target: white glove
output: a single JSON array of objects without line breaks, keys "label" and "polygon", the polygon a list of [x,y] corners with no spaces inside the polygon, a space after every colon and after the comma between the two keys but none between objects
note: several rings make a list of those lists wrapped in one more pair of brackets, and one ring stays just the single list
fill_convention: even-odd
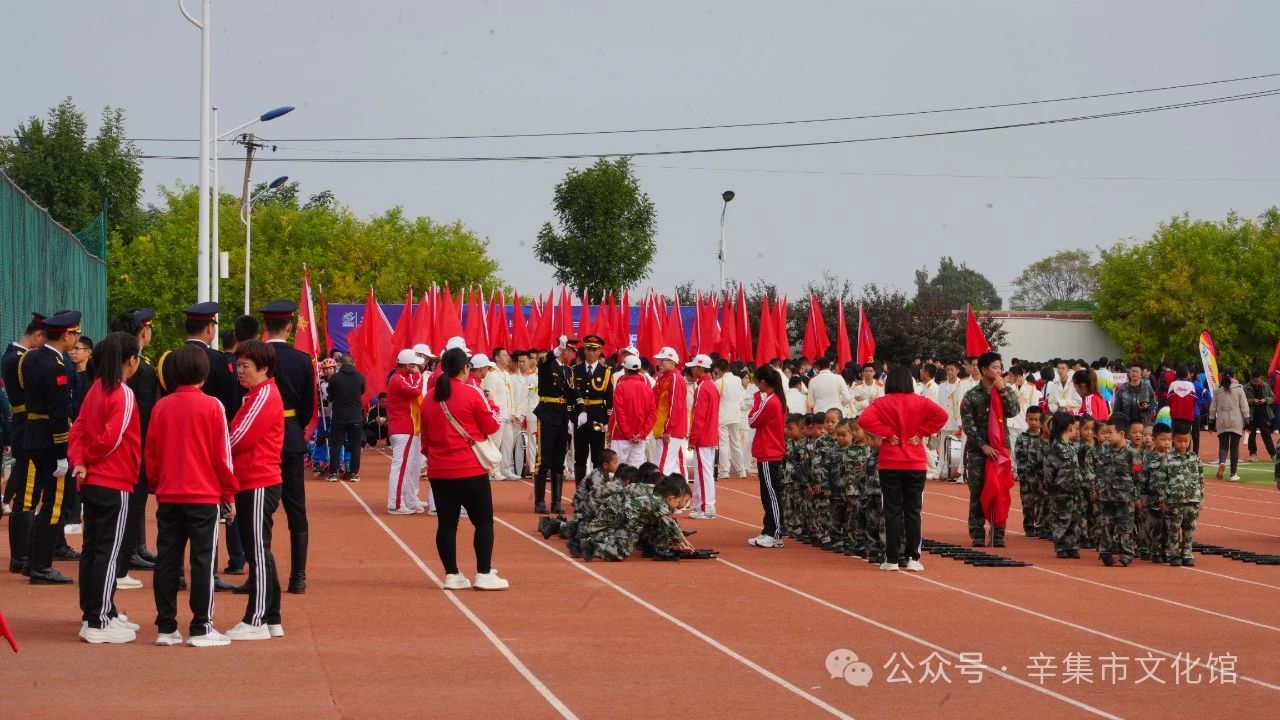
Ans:
[{"label": "white glove", "polygon": [[54,472],[54,476],[60,478],[66,476],[69,470],[68,460],[64,458],[57,460],[56,468]]},{"label": "white glove", "polygon": [[578,414],[576,427],[582,427],[588,420],[588,414],[584,411]]}]

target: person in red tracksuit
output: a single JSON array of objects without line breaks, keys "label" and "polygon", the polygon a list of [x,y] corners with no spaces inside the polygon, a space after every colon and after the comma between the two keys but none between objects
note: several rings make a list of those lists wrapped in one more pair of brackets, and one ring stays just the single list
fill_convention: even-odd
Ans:
[{"label": "person in red tracksuit", "polygon": [[645,462],[646,440],[653,429],[656,417],[655,397],[645,377],[640,373],[641,363],[638,355],[627,355],[622,362],[624,371],[614,388],[613,407],[609,428],[610,448],[619,454],[620,463],[637,468]]},{"label": "person in red tracksuit", "polygon": [[275,369],[276,351],[271,344],[250,340],[239,344],[235,350],[237,379],[247,392],[231,424],[230,437],[232,460],[238,485],[235,501],[236,524],[245,550],[250,572],[247,588],[249,597],[243,620],[226,633],[233,640],[263,640],[284,635],[281,617],[281,588],[271,545],[274,513],[283,497],[282,455],[285,439],[285,416],[282,396],[270,373]]},{"label": "person in red tracksuit", "polygon": [[157,498],[157,561],[154,571],[154,593],[157,611],[158,645],[171,646],[183,643],[176,622],[178,584],[187,543],[191,543],[191,578],[189,604],[193,615],[188,644],[197,647],[225,646],[231,639],[213,628],[214,601],[213,584],[220,504],[228,521],[235,517],[231,504],[239,486],[233,471],[229,434],[223,405],[216,399],[201,392],[201,386],[209,375],[209,360],[201,345],[187,344],[167,355],[166,368],[175,390],[155,404],[144,446],[144,467]]},{"label": "person in red tracksuit", "polygon": [[82,612],[81,639],[91,643],[126,643],[135,639],[138,626],[119,615],[114,604],[117,564],[133,550],[133,538],[125,538],[131,498],[141,465],[141,440],[140,417],[133,390],[125,383],[133,376],[140,364],[139,344],[136,336],[116,331],[96,345],[93,368],[97,377],[83,399],[78,419],[70,428],[68,454],[74,478],[79,482],[83,511],[83,542],[80,563],[80,605]]},{"label": "person in red tracksuit", "polygon": [[694,510],[690,514],[690,519],[712,519],[716,518],[715,467],[716,452],[719,445],[719,422],[720,394],[710,375],[713,360],[705,354],[698,354],[685,366],[691,368],[694,388],[689,444],[695,462],[694,485]]},{"label": "person in red tracksuit", "polygon": [[687,388],[679,368],[679,356],[671,347],[664,347],[655,355],[660,373],[653,388],[657,413],[653,434],[660,442],[658,467],[664,475],[675,474],[685,475],[685,449],[687,445],[689,421]]},{"label": "person in red tracksuit", "polygon": [[399,351],[397,366],[387,386],[387,429],[392,455],[388,483],[387,510],[389,514],[410,515],[425,512],[427,508],[419,499],[419,482],[422,466],[422,455],[420,441],[420,414],[424,388],[419,355],[410,348]]},{"label": "person in red tracksuit", "polygon": [[783,470],[782,463],[785,453],[784,435],[786,412],[784,401],[785,394],[780,373],[771,367],[765,366],[757,370],[756,381],[759,391],[748,414],[748,425],[756,431],[752,443],[752,454],[758,464],[761,500],[764,510],[764,520],[761,535],[748,540],[748,544],[764,548],[779,548],[784,545],[781,537],[784,519],[780,502]]}]

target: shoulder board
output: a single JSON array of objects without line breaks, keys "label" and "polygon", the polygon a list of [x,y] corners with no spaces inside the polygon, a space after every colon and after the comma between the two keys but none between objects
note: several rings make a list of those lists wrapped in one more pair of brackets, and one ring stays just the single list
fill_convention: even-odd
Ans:
[{"label": "shoulder board", "polygon": [[24,371],[24,366],[27,355],[24,351],[19,356],[17,369],[19,382],[19,386],[24,389],[26,389]]},{"label": "shoulder board", "polygon": [[157,376],[160,387],[167,392],[169,391],[164,377],[163,368],[165,361],[172,351],[165,351],[159,358],[157,366]]}]

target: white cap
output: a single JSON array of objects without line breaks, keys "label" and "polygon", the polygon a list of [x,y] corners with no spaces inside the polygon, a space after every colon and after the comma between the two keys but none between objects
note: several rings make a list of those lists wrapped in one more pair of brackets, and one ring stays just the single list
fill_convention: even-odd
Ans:
[{"label": "white cap", "polygon": [[417,364],[421,361],[418,355],[413,349],[402,349],[397,356],[397,364]]},{"label": "white cap", "polygon": [[642,366],[642,364],[638,354],[632,354],[625,357],[622,362],[624,369],[633,370],[639,370]]},{"label": "white cap", "polygon": [[669,360],[676,363],[679,363],[680,358],[674,349],[668,346],[664,346],[655,354],[654,359],[657,360]]},{"label": "white cap", "polygon": [[413,351],[417,354],[433,359],[437,357],[432,351],[429,345],[425,344],[418,344],[413,347]]},{"label": "white cap", "polygon": [[472,356],[470,360],[470,365],[472,369],[493,368],[497,368],[496,364],[491,361],[488,356],[482,353],[479,353]]},{"label": "white cap", "polygon": [[446,351],[452,349],[461,349],[468,354],[471,354],[469,348],[467,348],[464,338],[457,336],[452,336],[447,342],[445,347]]},{"label": "white cap", "polygon": [[702,354],[698,354],[692,358],[690,362],[686,363],[685,367],[698,367],[706,369],[710,369],[712,366],[712,360],[708,355]]},{"label": "white cap", "polygon": [[624,355],[630,355],[639,356],[639,351],[636,347],[632,346],[627,346],[618,351]]}]

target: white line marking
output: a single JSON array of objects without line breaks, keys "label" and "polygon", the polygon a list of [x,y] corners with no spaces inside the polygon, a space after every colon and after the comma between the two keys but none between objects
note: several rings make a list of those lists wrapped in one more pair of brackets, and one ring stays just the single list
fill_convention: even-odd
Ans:
[{"label": "white line marking", "polygon": [[1202,510],[1209,510],[1213,512],[1219,512],[1271,520],[1280,520],[1280,517],[1248,513],[1239,511],[1229,510],[1210,504],[1206,505],[1202,505]]},{"label": "white line marking", "polygon": [[835,717],[850,720],[854,720],[851,716],[800,688],[669,613],[657,607],[630,591],[618,585],[589,567],[552,547],[504,520],[495,516],[495,522],[500,524],[564,560],[574,567],[590,576],[648,610],[677,626],[733,659]]},{"label": "white line marking", "polygon": [[388,526],[373,511],[365,501],[352,490],[349,483],[342,482],[341,485],[364,510],[369,516],[401,549],[416,565],[430,581],[444,592],[445,597],[456,606],[463,615],[475,625],[509,662],[565,720],[577,720],[577,716],[538,678],[519,659],[501,639],[468,607],[461,601],[453,591],[443,591],[443,582],[408,545]]}]

